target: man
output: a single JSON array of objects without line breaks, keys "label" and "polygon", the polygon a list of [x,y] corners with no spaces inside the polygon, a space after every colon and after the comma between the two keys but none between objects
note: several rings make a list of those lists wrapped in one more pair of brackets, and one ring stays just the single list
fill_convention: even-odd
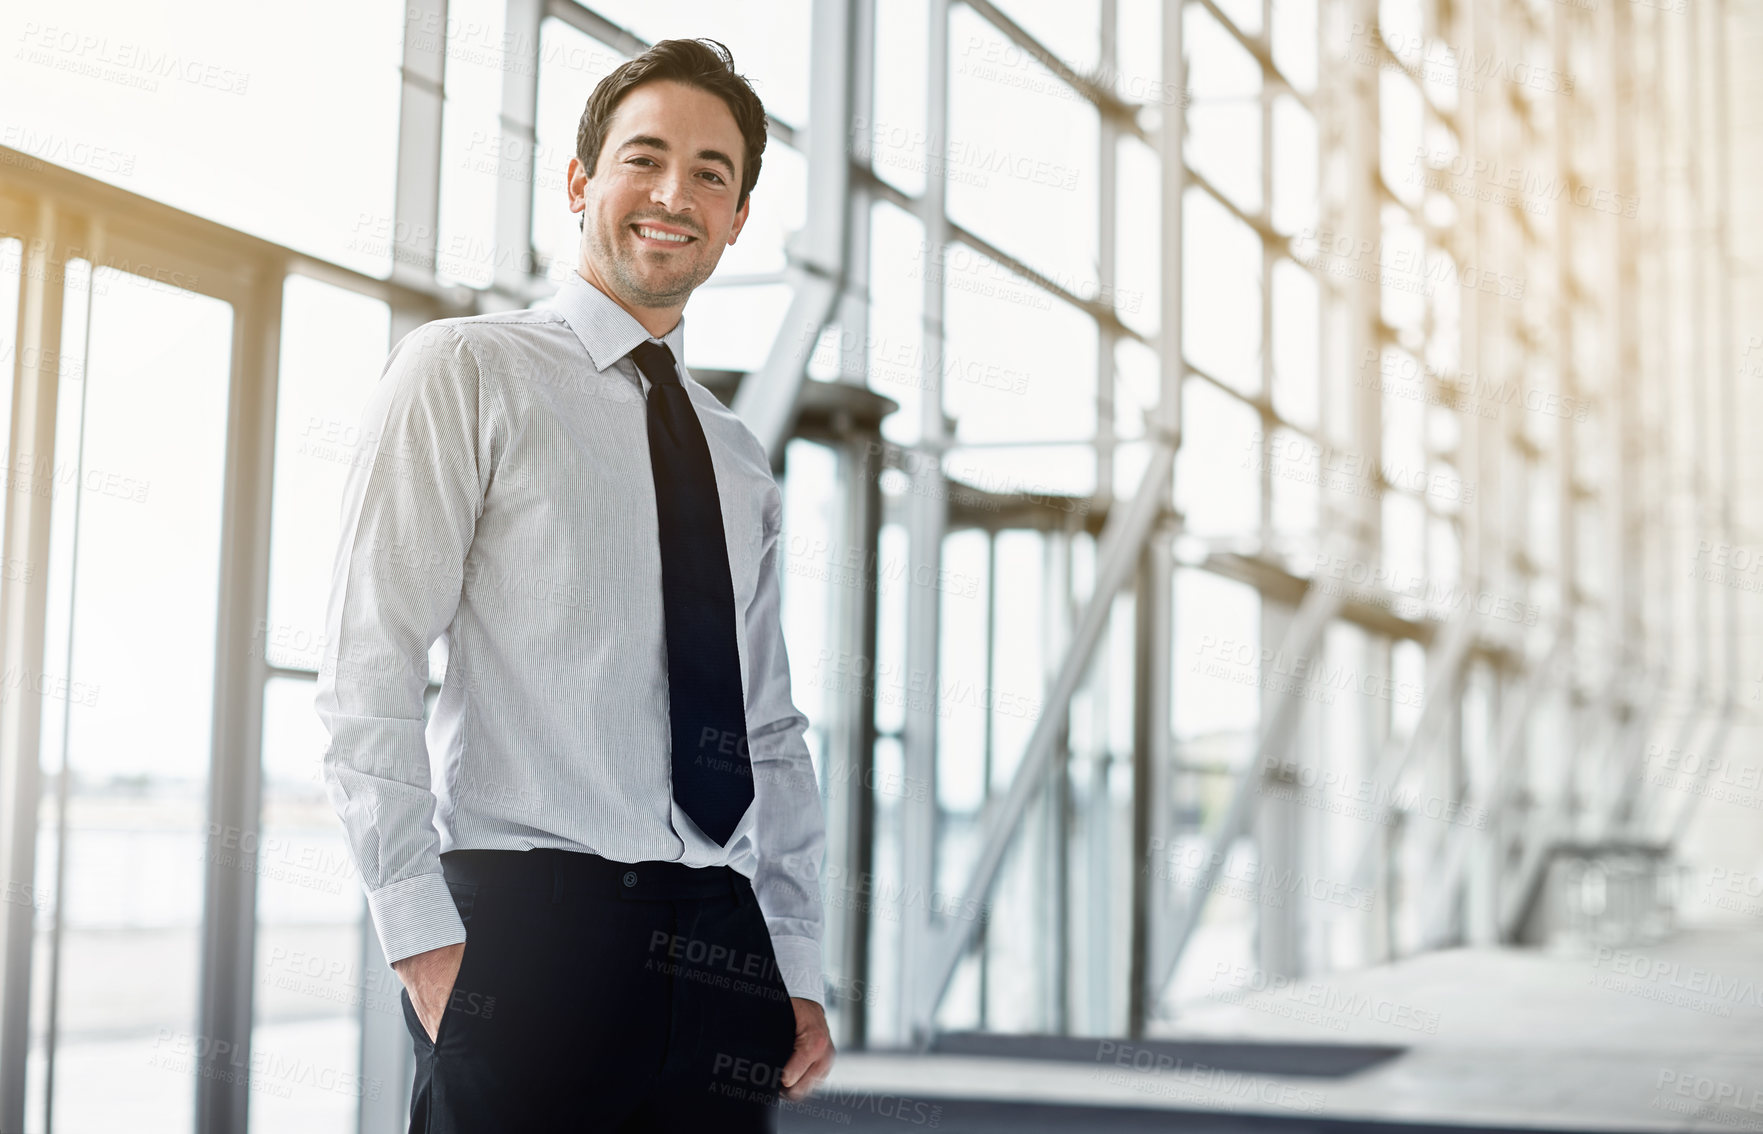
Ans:
[{"label": "man", "polygon": [[[743,229],[767,131],[762,106],[721,43],[670,39],[616,69],[586,103],[567,177],[570,210],[584,213],[579,265],[551,300],[530,309],[429,322],[397,343],[370,398],[344,498],[317,706],[329,733],[324,778],[349,839],[381,946],[403,984],[401,1003],[417,1054],[411,1130],[775,1130],[777,1095],[801,1100],[828,1071],[834,1054],[821,1003],[819,870],[825,827],[779,624],[780,494],[758,439],[684,369],[684,305]],[[445,634],[446,676],[426,727],[427,651]]]}]

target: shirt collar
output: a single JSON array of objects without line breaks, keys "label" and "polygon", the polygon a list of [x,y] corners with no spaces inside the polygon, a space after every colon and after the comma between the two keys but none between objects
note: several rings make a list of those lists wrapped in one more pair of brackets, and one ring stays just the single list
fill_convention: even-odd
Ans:
[{"label": "shirt collar", "polygon": [[[636,318],[572,268],[559,289],[546,303],[562,314],[587,351],[596,370],[604,372],[640,344],[653,338]],[[658,340],[670,347],[684,374],[684,313],[674,327]],[[647,381],[633,361],[631,369],[639,372],[639,381],[646,389]]]}]

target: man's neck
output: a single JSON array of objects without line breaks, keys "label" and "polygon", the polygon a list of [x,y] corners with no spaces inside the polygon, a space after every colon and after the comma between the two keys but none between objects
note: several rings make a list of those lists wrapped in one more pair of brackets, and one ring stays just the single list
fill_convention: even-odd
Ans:
[{"label": "man's neck", "polygon": [[656,339],[662,339],[678,325],[683,311],[683,306],[658,308],[636,307],[626,303],[615,293],[601,283],[596,273],[578,267],[577,274],[586,282],[600,291],[634,318]]}]

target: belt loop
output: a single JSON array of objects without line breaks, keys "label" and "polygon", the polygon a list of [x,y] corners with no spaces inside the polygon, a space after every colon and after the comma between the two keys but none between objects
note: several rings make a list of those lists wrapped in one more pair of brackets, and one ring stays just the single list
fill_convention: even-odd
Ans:
[{"label": "belt loop", "polygon": [[554,905],[561,904],[563,893],[563,864],[560,856],[554,854],[551,858],[551,871],[553,875],[553,894],[552,901]]}]

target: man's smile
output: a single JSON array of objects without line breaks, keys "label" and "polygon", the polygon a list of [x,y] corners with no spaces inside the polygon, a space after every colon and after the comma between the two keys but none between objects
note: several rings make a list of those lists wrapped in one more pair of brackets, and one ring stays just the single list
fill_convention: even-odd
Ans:
[{"label": "man's smile", "polygon": [[643,223],[636,223],[629,226],[643,244],[656,247],[681,247],[694,241],[696,237],[684,232],[670,228]]}]

